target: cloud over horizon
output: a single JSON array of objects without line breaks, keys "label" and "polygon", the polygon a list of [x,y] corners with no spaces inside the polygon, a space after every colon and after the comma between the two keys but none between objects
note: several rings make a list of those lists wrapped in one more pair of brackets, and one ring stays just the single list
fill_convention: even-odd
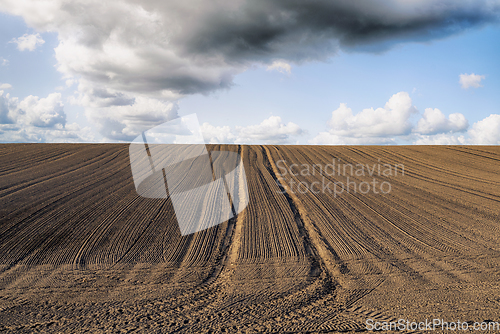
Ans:
[{"label": "cloud over horizon", "polygon": [[328,122],[329,132],[321,133],[310,142],[313,144],[328,143],[349,144],[349,143],[358,144],[364,142],[371,144],[379,143],[384,144],[392,142],[391,136],[402,136],[411,134],[412,125],[409,120],[412,115],[417,113],[417,109],[412,104],[412,100],[407,92],[399,92],[390,98],[383,108],[367,108],[356,114],[353,113],[351,108],[347,108],[347,104],[341,103],[339,108],[333,111],[331,118]]},{"label": "cloud over horizon", "polygon": [[440,110],[436,108],[427,108],[415,124],[412,120],[412,116],[418,115],[418,110],[412,105],[412,100],[407,92],[399,92],[391,97],[384,108],[374,108],[364,109],[355,115],[346,104],[341,104],[339,108],[333,111],[331,119],[327,122],[328,132],[321,132],[308,143],[318,145],[379,145],[398,144],[399,139],[409,140],[418,145],[500,145],[500,115],[494,114],[469,126],[469,122],[462,113],[453,113],[447,116]]},{"label": "cloud over horizon", "polygon": [[292,144],[298,135],[299,137],[304,131],[296,124],[292,122],[285,124],[279,116],[271,116],[256,125],[238,126],[233,129],[227,126],[218,127],[210,125],[209,123],[202,123],[201,128],[204,138],[207,143],[224,143],[243,144],[247,143],[262,144]]},{"label": "cloud over horizon", "polygon": [[67,124],[65,112],[60,93],[54,93],[50,94],[45,98],[41,98],[31,95],[20,101],[17,97],[12,97],[0,89],[0,141],[5,142],[60,142],[91,141],[90,128],[81,129],[76,123]]},{"label": "cloud over horizon", "polygon": [[425,135],[433,135],[442,133],[455,132],[463,132],[467,130],[469,126],[468,122],[463,114],[457,113],[450,114],[448,118],[438,109],[426,108],[423,117],[419,120],[414,132]]}]

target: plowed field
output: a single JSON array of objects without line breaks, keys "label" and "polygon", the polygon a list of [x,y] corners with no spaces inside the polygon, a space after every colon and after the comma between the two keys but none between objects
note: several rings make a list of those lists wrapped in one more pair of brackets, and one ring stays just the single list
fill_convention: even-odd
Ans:
[{"label": "plowed field", "polygon": [[[243,159],[248,189],[248,206],[239,215],[217,226],[186,236],[181,235],[170,199],[146,199],[137,195],[130,166],[128,145],[106,144],[0,144],[0,332],[44,332],[75,333],[80,332],[235,333],[287,332],[328,333],[366,331],[368,319],[384,321],[439,319],[465,322],[500,321],[500,147],[442,146],[365,147],[289,146],[213,146],[209,149],[238,151]],[[364,175],[358,171],[360,165],[366,167]]]}]

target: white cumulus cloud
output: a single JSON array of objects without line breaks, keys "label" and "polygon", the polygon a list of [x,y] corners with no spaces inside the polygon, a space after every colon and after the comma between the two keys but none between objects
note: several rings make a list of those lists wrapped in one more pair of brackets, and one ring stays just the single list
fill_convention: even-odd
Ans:
[{"label": "white cumulus cloud", "polygon": [[421,135],[417,137],[419,138],[412,143],[418,145],[463,145],[468,143],[467,139],[464,135],[458,136],[451,134],[439,134],[435,135]]},{"label": "white cumulus cloud", "polygon": [[296,124],[292,122],[285,124],[282,121],[281,117],[277,116],[272,116],[257,125],[252,125],[244,127],[237,127],[238,137],[234,143],[257,143],[280,144],[285,144],[290,142],[291,136],[296,136],[302,134],[303,130]]},{"label": "white cumulus cloud", "polygon": [[136,137],[143,131],[173,119],[177,117],[177,104],[172,102],[166,102],[152,98],[139,96],[128,104],[122,105],[111,105],[103,107],[95,106],[86,108],[85,112],[88,119],[94,123],[98,128],[100,133],[111,139],[117,140],[128,141],[132,140]]},{"label": "white cumulus cloud", "polygon": [[290,144],[296,136],[303,134],[303,130],[296,124],[292,122],[284,123],[280,116],[271,116],[260,123],[256,125],[242,126],[237,126],[233,129],[227,126],[219,127],[213,126],[208,123],[204,123],[201,127],[204,138],[207,143],[224,143],[247,144]]},{"label": "white cumulus cloud", "polygon": [[37,127],[48,127],[46,128],[56,127],[63,128],[66,123],[66,116],[60,93],[53,93],[44,98],[38,98],[40,97],[30,95],[20,102],[18,106],[18,117],[21,118],[23,123]]},{"label": "white cumulus cloud", "polygon": [[12,85],[7,83],[0,83],[0,90],[11,89],[12,87]]},{"label": "white cumulus cloud", "polygon": [[459,82],[461,85],[463,89],[474,88],[478,88],[483,87],[480,82],[485,79],[485,75],[477,75],[473,73],[471,74],[461,74],[459,77]]},{"label": "white cumulus cloud", "polygon": [[17,45],[18,50],[23,51],[27,50],[29,51],[33,51],[39,46],[43,45],[45,42],[41,36],[37,33],[35,34],[25,34],[22,36],[18,38],[11,41],[12,43],[16,43]]},{"label": "white cumulus cloud", "polygon": [[328,123],[330,128],[329,133],[334,136],[361,138],[385,137],[410,134],[412,126],[410,122],[410,117],[417,112],[416,108],[412,105],[412,100],[407,92],[400,92],[392,96],[383,108],[371,108],[365,109],[355,115],[350,107],[349,109],[346,104],[340,104],[340,107],[332,112],[332,116]]},{"label": "white cumulus cloud", "polygon": [[318,145],[384,145],[397,144],[393,138],[381,137],[353,137],[336,135],[329,132],[320,132],[317,136],[310,140],[309,139],[309,144]]},{"label": "white cumulus cloud", "polygon": [[229,126],[213,126],[206,122],[201,125],[201,129],[204,139],[206,143],[218,144],[225,143],[234,143],[237,137],[233,132]]},{"label": "white cumulus cloud", "polygon": [[332,112],[332,116],[328,123],[328,131],[322,132],[308,142],[312,144],[337,145],[347,145],[396,144],[401,141],[413,141],[414,144],[425,145],[488,144],[500,142],[500,116],[492,115],[484,120],[476,123],[469,130],[469,122],[462,113],[453,113],[447,116],[440,110],[436,108],[427,108],[420,119],[414,124],[411,117],[418,113],[408,93],[402,91],[392,96],[383,108],[372,109],[374,108],[365,109],[356,114],[345,104],[341,104],[339,108]]},{"label": "white cumulus cloud", "polygon": [[54,93],[50,94],[45,98],[41,98],[31,95],[20,101],[15,97],[10,97],[10,94],[3,95],[4,91],[0,91],[0,124],[14,124],[44,128],[64,128],[66,122],[66,118],[60,93]]},{"label": "white cumulus cloud", "polygon": [[500,114],[491,114],[491,115],[473,124],[471,128],[466,133],[458,136],[452,133],[445,133],[433,135],[421,135],[412,143],[419,145],[500,145]]},{"label": "white cumulus cloud", "polygon": [[54,93],[50,94],[45,98],[40,98],[36,96],[29,96],[22,100],[4,93],[4,91],[0,90],[0,142],[64,142],[87,141],[94,141],[90,128],[81,129],[76,123],[67,124],[66,120],[66,116],[60,93]]},{"label": "white cumulus cloud", "polygon": [[500,115],[496,114],[492,114],[484,119],[473,124],[472,128],[469,131],[470,144],[487,145],[500,145]]},{"label": "white cumulus cloud", "polygon": [[456,132],[462,132],[466,131],[469,125],[467,120],[464,115],[460,113],[456,113],[450,114],[448,118],[438,109],[426,108],[423,117],[419,120],[416,127],[413,131],[425,135],[434,135],[439,133]]}]

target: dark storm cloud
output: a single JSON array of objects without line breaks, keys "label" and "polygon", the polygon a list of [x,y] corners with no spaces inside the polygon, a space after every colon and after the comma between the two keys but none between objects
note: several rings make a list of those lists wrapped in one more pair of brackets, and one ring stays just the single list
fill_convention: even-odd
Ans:
[{"label": "dark storm cloud", "polygon": [[267,61],[271,58],[279,58],[297,61],[329,57],[339,49],[370,49],[376,51],[387,49],[394,43],[409,41],[425,41],[444,37],[469,28],[498,21],[500,9],[499,1],[401,1],[379,0],[368,1],[320,0],[301,1],[295,0],[256,0],[241,2],[237,8],[227,10],[209,9],[192,28],[187,28],[187,35],[182,34],[180,38],[184,40],[184,49],[187,54],[221,54],[230,62],[242,62],[250,60]]},{"label": "dark storm cloud", "polygon": [[[277,60],[299,63],[314,60],[325,60],[333,56],[340,50],[378,52],[388,49],[395,44],[413,41],[429,41],[442,38],[468,29],[499,21],[500,0],[266,0],[199,0],[177,1],[139,0],[95,1],[86,0],[64,1],[49,0],[34,2],[11,1],[0,5],[0,10],[23,16],[27,23],[41,31],[57,31],[60,43],[55,49],[58,69],[68,77],[81,78],[86,82],[86,94],[95,95],[86,101],[98,100],[104,104],[127,106],[139,95],[173,101],[185,95],[210,92],[231,87],[235,75],[256,64],[268,65]],[[112,96],[100,96],[99,87],[106,87]]]}]

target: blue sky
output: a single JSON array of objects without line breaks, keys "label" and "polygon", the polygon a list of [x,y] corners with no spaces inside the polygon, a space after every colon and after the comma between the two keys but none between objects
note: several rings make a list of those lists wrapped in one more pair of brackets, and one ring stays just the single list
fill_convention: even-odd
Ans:
[{"label": "blue sky", "polygon": [[[326,45],[332,41],[335,46],[330,48],[306,43],[302,49],[289,46],[261,57],[259,50],[245,54],[222,53],[223,63],[212,60],[212,52],[199,64],[200,50],[189,64],[170,56],[170,44],[162,49],[161,57],[154,58],[151,50],[151,68],[138,57],[138,46],[117,34],[112,22],[105,24],[102,30],[110,35],[99,47],[93,48],[78,36],[83,23],[68,28],[64,15],[51,7],[44,9],[55,11],[52,19],[33,16],[32,12],[22,6],[8,5],[0,9],[0,71],[1,98],[0,103],[0,142],[105,142],[128,141],[144,130],[178,116],[197,113],[207,142],[292,144],[500,144],[500,66],[500,26],[496,21],[497,13],[479,24],[466,24],[452,33],[438,29],[429,36],[428,28],[401,37],[397,30],[394,38],[359,43],[352,47],[334,36],[321,41]],[[138,14],[137,7],[131,7],[130,15],[139,22],[156,22],[163,17],[142,3],[138,5],[150,11]],[[193,35],[185,35],[174,50],[179,54],[200,45],[189,43],[202,33],[194,31]],[[156,52],[158,31],[154,30],[146,45]],[[459,75],[467,75],[468,85],[459,83]],[[180,77],[177,81],[163,83],[163,78]],[[27,38],[23,47],[19,38],[23,35]],[[190,67],[189,71],[183,72],[178,68]],[[309,29],[306,21],[300,29]],[[390,101],[395,108],[385,106]],[[99,29],[100,20],[94,27]]]},{"label": "blue sky", "polygon": [[[490,115],[500,112],[500,67],[497,62],[500,57],[500,42],[500,26],[490,26],[465,32],[455,36],[427,43],[409,43],[379,54],[365,53],[342,53],[331,58],[327,63],[323,62],[293,66],[291,75],[268,71],[263,67],[250,70],[238,76],[232,89],[207,96],[199,95],[181,101],[179,112],[188,114],[196,111],[200,120],[219,125],[236,125],[252,124],[271,115],[281,116],[283,120],[299,124],[312,135],[326,129],[326,122],[340,103],[346,103],[355,111],[373,107],[382,107],[393,94],[402,91],[409,92],[414,103],[421,113],[426,108],[438,108],[446,114],[462,112],[472,124]],[[486,76],[482,88],[464,90],[459,83],[459,75],[465,73],[478,73]],[[213,120],[213,115],[217,115],[219,119]]]}]

